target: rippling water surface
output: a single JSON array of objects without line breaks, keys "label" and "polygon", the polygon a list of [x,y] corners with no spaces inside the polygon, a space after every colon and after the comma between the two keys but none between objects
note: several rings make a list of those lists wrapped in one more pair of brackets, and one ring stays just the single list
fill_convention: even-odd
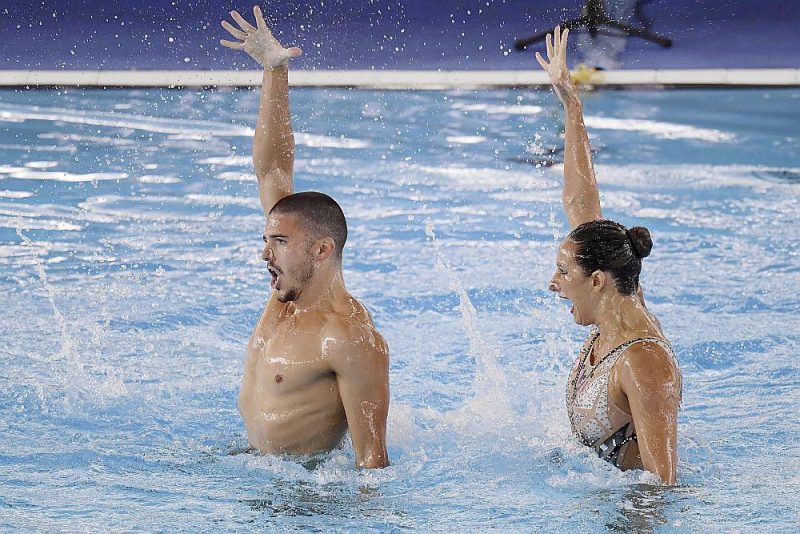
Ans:
[{"label": "rippling water surface", "polygon": [[572,324],[568,311],[546,289],[558,241],[567,230],[560,204],[561,118],[554,96],[541,91],[397,92],[297,90],[292,95],[297,141],[296,188],[327,191],[341,202],[351,224],[345,262],[347,287],[367,305],[391,347],[390,469],[357,472],[348,446],[311,471],[290,460],[239,453],[246,444],[236,402],[246,340],[268,295],[268,276],[260,259],[262,220],[249,160],[258,94],[252,91],[0,91],[0,422],[0,529],[248,531],[254,527],[330,530],[530,531],[795,530],[800,512],[800,450],[798,446],[800,269],[800,91],[794,90],[606,92],[584,96],[606,216],[650,227],[656,244],[642,275],[648,300],[673,342],[685,376],[677,489],[658,488],[643,472],[619,473],[570,437],[563,399],[566,375],[586,331]]}]

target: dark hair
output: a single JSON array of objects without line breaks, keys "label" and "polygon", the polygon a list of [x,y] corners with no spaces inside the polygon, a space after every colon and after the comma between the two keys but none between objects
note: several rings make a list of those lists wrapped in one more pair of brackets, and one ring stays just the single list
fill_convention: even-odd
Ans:
[{"label": "dark hair", "polygon": [[342,258],[342,253],[347,237],[347,223],[342,209],[334,199],[323,193],[310,191],[292,194],[281,199],[270,209],[270,214],[292,214],[297,216],[304,228],[309,234],[310,239],[314,240],[324,237],[331,237],[335,244],[335,251],[338,258]]},{"label": "dark hair", "polygon": [[634,227],[628,230],[622,225],[611,220],[599,219],[579,225],[567,236],[577,245],[576,260],[586,275],[598,270],[610,273],[618,291],[623,294],[632,294],[638,289],[642,258],[649,256],[653,244],[648,230],[643,227]]}]

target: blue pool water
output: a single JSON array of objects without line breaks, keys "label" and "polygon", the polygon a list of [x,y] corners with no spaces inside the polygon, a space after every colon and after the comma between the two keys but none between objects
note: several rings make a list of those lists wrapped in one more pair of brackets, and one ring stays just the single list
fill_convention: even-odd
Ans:
[{"label": "blue pool water", "polygon": [[239,453],[246,443],[236,404],[245,343],[268,295],[268,277],[260,258],[262,219],[248,157],[258,94],[248,90],[0,91],[0,491],[0,529],[24,531],[248,531],[253,529],[342,531],[691,531],[796,530],[800,513],[800,450],[798,446],[800,269],[800,90],[756,90],[603,92],[584,95],[606,216],[650,227],[656,244],[642,274],[646,296],[676,348],[684,377],[678,488],[659,488],[642,472],[619,473],[596,458],[570,436],[563,400],[566,375],[586,330],[574,325],[566,308],[546,291],[558,241],[567,229],[560,205],[560,111],[552,94],[531,91],[397,92],[298,90],[292,93],[298,144],[297,188],[327,191],[341,202],[351,224],[345,262],[347,287],[366,304],[390,344],[392,401],[388,432],[392,468],[358,473],[347,446],[311,471],[290,460]]}]

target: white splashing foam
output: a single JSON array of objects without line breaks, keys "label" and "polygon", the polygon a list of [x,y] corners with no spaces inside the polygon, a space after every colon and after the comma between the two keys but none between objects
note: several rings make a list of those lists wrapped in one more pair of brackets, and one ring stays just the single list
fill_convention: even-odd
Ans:
[{"label": "white splashing foam", "polygon": [[34,180],[44,180],[64,182],[90,182],[110,180],[120,180],[128,178],[128,174],[124,173],[94,173],[78,174],[59,171],[43,171],[31,170],[25,167],[17,167],[5,165],[0,165],[0,174],[6,174],[15,179]]},{"label": "white splashing foam", "polygon": [[4,190],[0,190],[0,197],[5,198],[16,198],[18,199],[32,197],[34,193],[27,191],[20,191]]},{"label": "white splashing foam", "polygon": [[452,107],[459,110],[466,111],[478,111],[490,114],[532,115],[541,113],[545,108],[537,105],[513,105],[477,104],[470,104],[455,102]]},{"label": "white splashing foam", "polygon": [[[84,143],[103,146],[108,145],[118,147],[133,147],[137,145],[138,140],[107,136],[89,135],[74,133],[51,132],[37,134],[37,138],[42,139],[56,140],[62,142],[67,142]],[[65,147],[67,148],[73,148],[75,147]]]},{"label": "white splashing foam", "polygon": [[0,122],[15,122],[27,120],[36,120],[121,128],[158,133],[181,135],[198,135],[206,137],[218,135],[252,137],[254,133],[253,128],[209,121],[200,121],[119,113],[111,113],[97,112],[89,113],[71,109],[16,106],[0,104]]},{"label": "white splashing foam", "polygon": [[38,278],[45,292],[52,311],[54,322],[60,333],[60,346],[57,353],[46,355],[52,366],[55,389],[50,391],[40,390],[41,400],[46,413],[51,400],[50,395],[62,396],[60,409],[69,413],[80,406],[84,400],[94,406],[103,405],[113,398],[128,394],[124,383],[115,373],[113,368],[100,361],[91,361],[86,359],[86,354],[82,351],[72,326],[57,304],[58,293],[55,286],[49,281],[45,267],[46,262],[40,255],[40,245],[23,233],[22,219],[20,219],[15,231],[24,246],[32,250]]},{"label": "white splashing foam", "polygon": [[38,169],[42,169],[51,168],[57,166],[59,162],[51,161],[27,161],[24,165],[29,168]]},{"label": "white splashing foam", "polygon": [[449,136],[445,138],[448,143],[461,144],[478,144],[486,141],[486,137],[480,136]]},{"label": "white splashing foam", "polygon": [[35,219],[20,217],[22,216],[10,217],[0,215],[0,227],[5,228],[21,228],[25,230],[44,230],[67,231],[79,231],[83,229],[83,226],[71,223],[63,220],[45,219],[39,218]]},{"label": "white splashing foam", "polygon": [[498,361],[500,353],[497,347],[486,339],[478,325],[477,312],[462,283],[451,266],[447,264],[439,242],[436,238],[433,224],[429,219],[425,225],[425,232],[433,247],[437,270],[447,275],[450,280],[450,287],[458,296],[463,326],[469,338],[469,353],[475,359],[476,367],[472,388],[475,394],[466,404],[443,418],[444,423],[461,429],[473,425],[476,416],[480,419],[492,422],[492,428],[500,428],[514,423],[518,420],[513,415],[510,401],[505,388],[508,380]]},{"label": "white splashing foam", "polygon": [[255,175],[251,173],[240,172],[234,171],[230,171],[217,174],[218,178],[225,181],[242,181],[240,182],[254,181],[256,180]]},{"label": "white splashing foam", "polygon": [[[58,108],[45,108],[37,106],[19,106],[0,103],[0,122],[19,122],[27,120],[37,120],[112,127],[173,135],[181,139],[206,139],[216,136],[253,137],[255,130],[251,127],[210,121],[202,121],[120,113],[94,112],[90,113],[77,110]],[[313,147],[358,149],[368,147],[369,143],[362,140],[305,133],[295,133],[297,144]]]},{"label": "white splashing foam", "polygon": [[254,197],[238,197],[227,195],[192,194],[187,194],[184,198],[190,202],[209,205],[236,205],[255,208],[258,208],[258,199]]},{"label": "white splashing foam", "polygon": [[366,141],[348,138],[341,136],[337,138],[320,135],[304,133],[295,133],[296,143],[305,146],[323,148],[338,148],[357,149],[366,148],[370,146]]},{"label": "white splashing foam", "polygon": [[[49,155],[51,155],[55,152],[69,153],[73,153],[78,149],[73,146],[43,145],[39,146],[35,145],[29,145],[0,143],[0,149],[6,150],[21,151],[26,153],[37,152],[45,152]],[[42,138],[41,135],[36,137]]]},{"label": "white splashing foam", "polygon": [[625,119],[591,116],[585,116],[585,123],[588,128],[598,129],[636,131],[652,135],[657,138],[666,139],[693,139],[711,142],[727,142],[735,140],[734,134],[714,129],[697,128],[689,125],[638,119]]},{"label": "white splashing foam", "polygon": [[202,164],[232,166],[246,166],[251,164],[252,160],[251,156],[225,156],[221,157],[212,157],[199,160],[197,163]]},{"label": "white splashing foam", "polygon": [[167,175],[143,175],[138,178],[139,182],[143,183],[152,184],[170,184],[179,183],[180,179],[176,177]]}]

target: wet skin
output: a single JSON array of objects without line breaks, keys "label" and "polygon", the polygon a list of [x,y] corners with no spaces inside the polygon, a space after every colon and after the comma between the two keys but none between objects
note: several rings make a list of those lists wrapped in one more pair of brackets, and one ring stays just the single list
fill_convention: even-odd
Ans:
[{"label": "wet skin", "polygon": [[[613,428],[619,428],[628,420],[633,421],[639,440],[628,443],[619,462],[621,469],[647,469],[657,474],[668,484],[675,484],[675,473],[677,429],[677,414],[681,396],[681,377],[675,361],[658,343],[644,342],[629,347],[613,366],[608,381],[609,420]],[[583,326],[598,325],[602,333],[593,347],[589,362],[594,366],[616,347],[629,340],[645,337],[664,338],[659,321],[646,309],[641,289],[632,295],[622,295],[614,289],[611,277],[600,271],[587,275],[576,261],[576,244],[567,238],[562,244],[557,255],[556,268],[548,288],[572,303],[571,312],[576,323]]]},{"label": "wet skin", "polygon": [[385,342],[376,330],[366,309],[345,290],[340,278],[340,268],[331,270],[319,266],[317,249],[307,238],[293,216],[271,215],[265,234],[264,257],[272,274],[273,293],[249,342],[239,402],[239,410],[245,422],[249,444],[266,453],[301,455],[329,451],[338,446],[349,426],[358,464],[367,467],[379,467],[388,464],[384,443],[386,414],[388,406],[388,351]]},{"label": "wet skin", "polygon": [[[371,468],[388,466],[385,438],[389,399],[387,345],[376,330],[366,309],[346,291],[342,275],[341,256],[343,241],[338,246],[331,235],[344,240],[340,225],[347,222],[331,220],[317,214],[298,208],[276,208],[278,202],[294,193],[293,179],[295,148],[289,101],[288,61],[302,54],[300,47],[284,48],[268,28],[259,6],[253,7],[254,25],[234,10],[230,14],[237,27],[226,21],[221,25],[236,41],[220,40],[221,45],[246,52],[264,68],[257,121],[253,139],[253,161],[261,205],[267,219],[263,257],[271,275],[273,292],[249,341],[238,407],[246,425],[249,443],[265,453],[300,455],[328,451],[339,445],[346,430],[350,431],[357,466]],[[316,202],[307,196],[297,201],[309,208]],[[297,220],[301,211],[307,219]]]}]

